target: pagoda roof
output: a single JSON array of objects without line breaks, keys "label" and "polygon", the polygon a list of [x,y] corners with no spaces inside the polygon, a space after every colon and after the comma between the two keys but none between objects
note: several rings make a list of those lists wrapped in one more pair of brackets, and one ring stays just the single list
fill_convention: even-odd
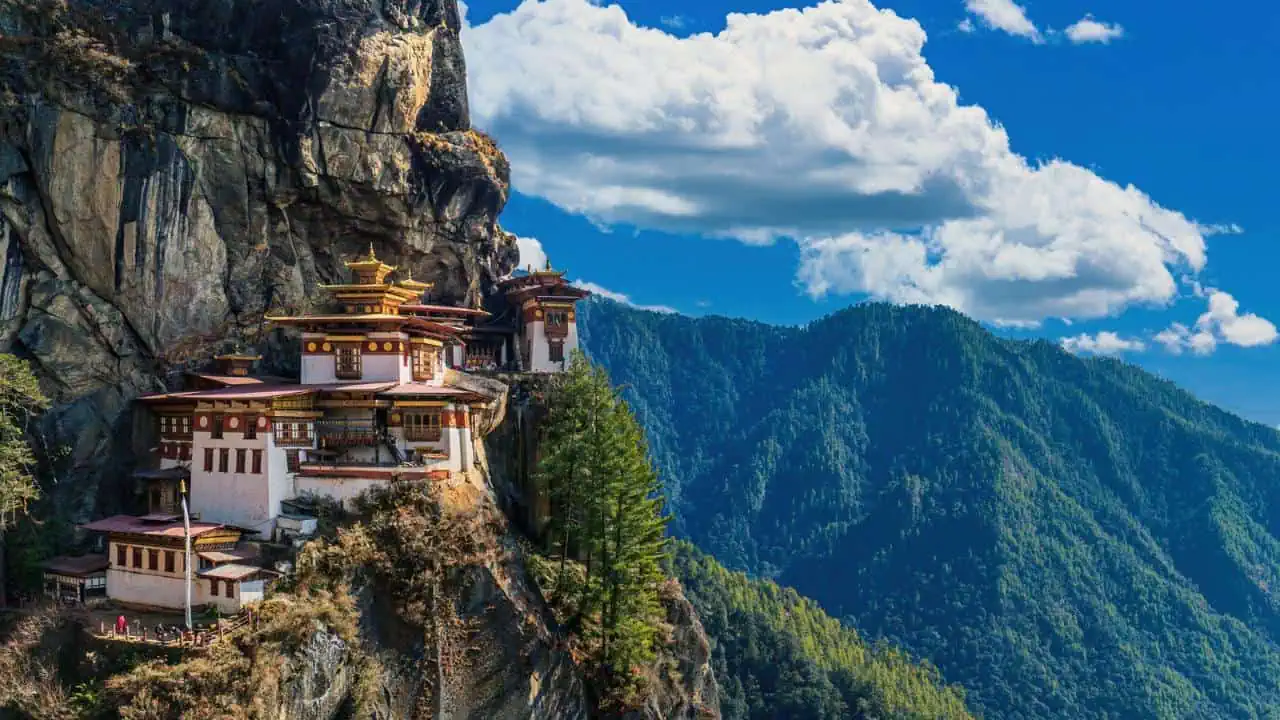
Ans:
[{"label": "pagoda roof", "polygon": [[431,385],[423,383],[402,383],[378,394],[391,398],[417,398],[440,399],[478,400],[486,401],[493,399],[477,392],[454,386]]},{"label": "pagoda roof", "polygon": [[[83,529],[95,532],[144,535],[156,537],[184,537],[184,526],[182,522],[150,522],[141,517],[120,514],[92,522],[79,526]],[[227,527],[216,523],[192,522],[190,525],[192,538]]]},{"label": "pagoda roof", "polygon": [[227,386],[236,386],[256,384],[260,384],[265,381],[259,377],[249,376],[223,375],[199,372],[188,372],[187,375],[193,377]]},{"label": "pagoda roof", "polygon": [[57,556],[46,561],[41,565],[45,571],[62,575],[82,577],[106,570],[110,564],[106,554],[88,554],[81,556]]},{"label": "pagoda roof", "polygon": [[286,325],[331,324],[362,325],[388,325],[400,327],[407,327],[424,332],[447,336],[457,333],[459,329],[412,315],[381,313],[369,314],[335,314],[292,316],[266,316],[265,320],[273,324]]},{"label": "pagoda roof", "polygon": [[286,385],[269,385],[265,383],[240,386],[235,386],[205,390],[183,391],[171,393],[160,393],[141,396],[139,400],[145,402],[152,402],[170,400],[257,400],[313,393],[310,386],[294,384]]},{"label": "pagoda roof", "polygon": [[474,316],[487,316],[492,314],[482,309],[430,304],[406,304],[400,306],[401,311],[431,313],[447,315]]},{"label": "pagoda roof", "polygon": [[364,381],[358,382],[316,384],[303,386],[318,392],[380,392],[396,385],[396,381]]}]

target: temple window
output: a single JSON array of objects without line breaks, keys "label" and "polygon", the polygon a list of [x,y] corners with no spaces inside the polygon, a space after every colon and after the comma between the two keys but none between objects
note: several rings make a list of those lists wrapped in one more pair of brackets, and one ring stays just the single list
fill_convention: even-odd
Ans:
[{"label": "temple window", "polygon": [[213,422],[211,436],[214,439],[221,439],[224,435],[224,415],[215,415],[213,418]]},{"label": "temple window", "polygon": [[143,564],[143,558],[142,549],[137,547],[132,547],[132,567],[136,569],[141,569]]},{"label": "temple window", "polygon": [[165,551],[164,571],[167,573],[175,573],[175,555],[174,551]]},{"label": "temple window", "polygon": [[337,345],[335,357],[335,374],[337,378],[356,379],[362,377],[361,356],[360,345]]},{"label": "temple window", "polygon": [[257,435],[257,418],[253,416],[247,416],[243,418],[245,424],[244,439],[256,439]]},{"label": "temple window", "polygon": [[185,437],[191,437],[192,433],[192,420],[190,416],[184,416],[180,418],[179,427],[179,434]]},{"label": "temple window", "polygon": [[553,362],[562,362],[564,359],[564,346],[562,342],[556,342],[554,341],[549,343],[549,359]]},{"label": "temple window", "polygon": [[225,582],[225,589],[224,593],[226,598],[234,598],[234,584],[230,581]]},{"label": "temple window", "polygon": [[159,550],[148,550],[148,569],[154,571],[159,570]]},{"label": "temple window", "polygon": [[262,474],[262,450],[254,448],[252,456],[252,472],[255,474]]},{"label": "temple window", "polygon": [[116,544],[116,567],[127,567],[127,546],[120,544]]},{"label": "temple window", "polygon": [[210,579],[211,597],[216,597],[218,594],[218,590],[219,584],[217,579]]},{"label": "temple window", "polygon": [[218,470],[220,473],[224,473],[228,472],[229,464],[229,448],[219,448],[219,457]]},{"label": "temple window", "polygon": [[413,346],[411,355],[412,363],[412,372],[414,380],[428,380],[432,378],[436,371],[438,360],[438,355],[436,351],[428,346],[419,344]]},{"label": "temple window", "polygon": [[213,472],[214,458],[214,448],[204,448],[204,457],[203,468],[205,472]]},{"label": "temple window", "polygon": [[246,449],[242,448],[238,448],[236,451],[235,473],[244,473],[246,468]]},{"label": "temple window", "polygon": [[296,450],[290,450],[286,452],[286,464],[289,472],[297,472],[300,468],[300,453]]},{"label": "temple window", "polygon": [[407,441],[438,441],[442,435],[441,415],[437,412],[419,413],[407,414],[403,417],[405,437]]}]

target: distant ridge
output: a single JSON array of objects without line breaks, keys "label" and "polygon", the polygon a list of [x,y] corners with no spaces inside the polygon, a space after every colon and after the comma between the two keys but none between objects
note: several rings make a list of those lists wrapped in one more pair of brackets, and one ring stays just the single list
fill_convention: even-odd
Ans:
[{"label": "distant ridge", "polygon": [[779,578],[872,637],[885,636],[939,665],[946,680],[967,688],[971,706],[989,718],[1280,718],[1280,433],[1202,402],[1171,383],[1118,360],[1077,358],[1049,342],[1003,341],[957,312],[936,308],[861,304],[799,328],[780,328],[749,321],[647,313],[599,300],[584,308],[580,320],[584,346],[627,390],[669,487],[675,529],[730,567]]}]

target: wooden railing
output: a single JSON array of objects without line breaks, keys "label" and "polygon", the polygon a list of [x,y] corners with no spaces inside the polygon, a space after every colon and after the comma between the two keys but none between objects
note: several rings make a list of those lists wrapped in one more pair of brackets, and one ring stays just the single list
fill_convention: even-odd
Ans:
[{"label": "wooden railing", "polygon": [[414,442],[438,442],[442,437],[442,429],[438,427],[417,427],[405,426],[404,431],[406,441]]}]

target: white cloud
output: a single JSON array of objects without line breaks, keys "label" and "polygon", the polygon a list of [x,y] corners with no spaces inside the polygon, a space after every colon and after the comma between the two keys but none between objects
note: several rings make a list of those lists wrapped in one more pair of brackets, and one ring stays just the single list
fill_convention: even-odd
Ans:
[{"label": "white cloud", "polygon": [[599,296],[643,310],[669,314],[679,312],[673,308],[663,305],[644,305],[634,302],[628,295],[611,290],[592,282],[577,279],[572,281],[573,285]]},{"label": "white cloud", "polygon": [[1221,235],[1236,235],[1244,233],[1244,228],[1236,223],[1226,223],[1222,224],[1196,224],[1202,235],[1208,236]]},{"label": "white cloud", "polygon": [[1095,335],[1081,334],[1076,336],[1062,338],[1061,345],[1070,352],[1100,355],[1114,355],[1126,352],[1143,352],[1146,348],[1146,344],[1141,340],[1134,338],[1124,338],[1112,331],[1101,331]]},{"label": "white cloud", "polygon": [[1212,353],[1221,342],[1242,347],[1256,347],[1272,344],[1277,338],[1277,328],[1273,323],[1255,314],[1239,314],[1239,302],[1227,292],[1205,287],[1203,294],[1207,299],[1208,309],[1198,318],[1194,328],[1176,322],[1153,338],[1172,353],[1179,354],[1186,351],[1202,355]]},{"label": "white cloud", "polygon": [[965,6],[968,12],[980,19],[986,27],[1040,42],[1044,41],[1040,31],[1028,17],[1025,8],[1010,0],[966,0]]},{"label": "white cloud", "polygon": [[520,257],[518,267],[523,268],[532,267],[536,269],[541,269],[548,263],[548,257],[538,239],[529,237],[517,236],[517,245]]},{"label": "white cloud", "polygon": [[1121,25],[1114,23],[1108,23],[1097,21],[1090,14],[1066,28],[1065,33],[1068,39],[1074,44],[1095,43],[1108,44],[1113,40],[1123,37],[1125,31]]},{"label": "white cloud", "polygon": [[959,22],[957,26],[958,30],[964,33],[971,33],[976,31],[976,28],[971,18],[967,17]]},{"label": "white cloud", "polygon": [[881,299],[943,303],[986,321],[1030,325],[1048,317],[1109,316],[1134,303],[1165,304],[1177,295],[1177,276],[1197,274],[1205,262],[1205,237],[1194,221],[1160,206],[1135,187],[1116,184],[1066,160],[1035,165],[1011,151],[1006,133],[980,107],[960,105],[955,88],[938,82],[922,54],[926,36],[919,24],[860,0],[835,0],[802,10],[786,9],[763,15],[729,14],[724,31],[683,37],[633,24],[619,6],[600,6],[584,0],[527,0],[515,10],[464,31],[474,121],[495,135],[513,161],[514,188],[599,222],[766,243],[790,237],[801,247],[797,278],[811,294],[864,294]]},{"label": "white cloud", "polygon": [[678,30],[685,28],[688,23],[686,16],[676,14],[678,15],[663,16],[659,19],[662,25]]}]

